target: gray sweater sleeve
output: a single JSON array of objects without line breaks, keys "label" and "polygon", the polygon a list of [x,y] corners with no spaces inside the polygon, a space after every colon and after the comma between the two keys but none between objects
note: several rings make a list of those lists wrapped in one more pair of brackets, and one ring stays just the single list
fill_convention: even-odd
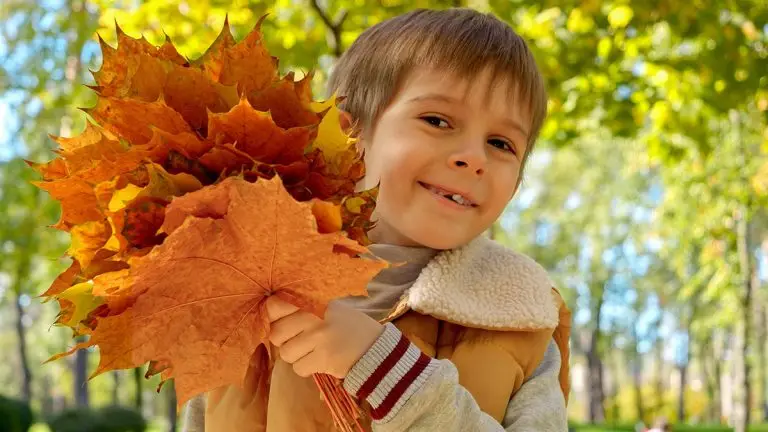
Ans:
[{"label": "gray sweater sleeve", "polygon": [[393,325],[389,324],[383,334],[353,368],[343,384],[350,394],[366,399],[372,406],[373,432],[429,431],[456,432],[470,431],[485,432],[515,431],[523,432],[567,432],[567,423],[565,401],[558,382],[560,363],[559,351],[554,343],[550,344],[544,359],[533,375],[520,389],[510,402],[502,425],[481,410],[470,393],[459,384],[457,368],[449,361],[430,359],[409,342]]},{"label": "gray sweater sleeve", "polygon": [[[541,364],[510,401],[502,424],[480,410],[472,395],[459,384],[457,369],[449,360],[428,359],[392,325],[388,324],[383,334],[353,368],[344,382],[345,390],[358,397],[363,396],[372,405],[374,420],[372,428],[374,432],[428,431],[455,432],[562,432],[567,431],[567,419],[565,401],[560,388],[558,378],[561,360],[559,350],[554,342],[550,343]],[[201,396],[191,400],[186,406],[182,432],[204,432],[205,399]],[[386,370],[379,382],[369,380],[373,375],[380,376]]]},{"label": "gray sweater sleeve", "polygon": [[549,344],[542,362],[511,400],[507,408],[503,423],[507,431],[568,431],[566,403],[560,386],[559,375],[561,364],[561,357],[559,349],[553,339]]},{"label": "gray sweater sleeve", "polygon": [[187,402],[184,412],[182,426],[182,432],[205,432],[205,412],[206,402],[205,395],[199,395]]}]

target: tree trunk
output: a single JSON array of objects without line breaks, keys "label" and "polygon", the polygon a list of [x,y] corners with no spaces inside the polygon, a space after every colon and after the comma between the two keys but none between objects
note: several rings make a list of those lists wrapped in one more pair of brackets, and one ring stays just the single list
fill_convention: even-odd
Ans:
[{"label": "tree trunk", "polygon": [[[766,356],[766,339],[768,335],[766,331],[766,306],[761,304],[756,309],[755,338],[755,346],[757,362],[755,373],[757,405],[763,413],[761,420],[766,421],[764,410],[767,404],[766,399],[766,371],[768,359]],[[759,283],[756,279],[755,284]]]},{"label": "tree trunk", "polygon": [[707,412],[708,420],[713,423],[719,423],[721,420],[721,401],[718,370],[718,363],[717,350],[711,336],[708,342],[699,343],[699,360],[702,366],[709,404],[707,408]]},{"label": "tree trunk", "polygon": [[143,379],[143,375],[141,367],[137,367],[133,369],[133,373],[135,388],[135,406],[138,411],[142,413],[143,405],[143,387],[142,383]]},{"label": "tree trunk", "polygon": [[722,387],[723,367],[725,363],[727,347],[727,342],[730,338],[729,331],[718,332],[719,337],[717,338],[713,347],[714,351],[713,350],[714,358],[713,356],[714,371],[716,379],[716,386],[718,398],[718,412],[720,423],[723,423],[725,409],[724,404]]},{"label": "tree trunk", "polygon": [[685,325],[686,336],[685,353],[685,358],[679,369],[680,374],[679,381],[678,407],[677,412],[678,422],[683,423],[687,420],[686,413],[686,391],[688,384],[688,377],[691,355],[691,325],[697,316],[697,310],[696,305],[698,301],[698,296],[695,296],[693,300],[693,304],[687,321]]},{"label": "tree trunk", "polygon": [[113,379],[112,394],[112,404],[116,406],[120,404],[119,398],[120,378],[120,370],[114,370],[111,374]]},{"label": "tree trunk", "polygon": [[635,358],[632,367],[635,400],[636,408],[638,415],[638,420],[645,422],[646,418],[645,407],[642,394],[643,378],[642,371],[643,363],[641,354],[635,351]]},{"label": "tree trunk", "polygon": [[715,381],[717,385],[715,392],[717,396],[717,403],[716,408],[717,420],[718,424],[723,422],[723,389],[722,385],[723,369],[723,365],[718,361],[714,362],[715,366]]},{"label": "tree trunk", "polygon": [[[768,294],[760,285],[760,277],[756,278],[756,289],[762,293],[761,312],[760,310],[758,328],[760,333],[757,339],[759,384],[762,390],[759,394],[760,407],[762,414],[762,422],[768,423],[768,325]],[[762,255],[765,265],[768,266],[768,237],[762,242]]]},{"label": "tree trunk", "polygon": [[655,364],[656,368],[655,379],[655,388],[656,398],[653,413],[654,417],[657,417],[660,413],[665,405],[664,396],[666,386],[664,380],[663,342],[660,338],[657,342],[655,352]]},{"label": "tree trunk", "polygon": [[588,388],[589,399],[588,408],[588,417],[591,423],[602,423],[605,421],[604,394],[604,366],[599,354],[599,343],[601,335],[600,326],[602,307],[604,301],[602,292],[595,311],[596,320],[594,328],[591,333],[590,344],[587,354],[588,378],[589,383]]},{"label": "tree trunk", "polygon": [[589,419],[591,423],[601,423],[605,421],[603,379],[603,364],[598,353],[590,348],[587,354],[589,390]]},{"label": "tree trunk", "polygon": [[49,374],[43,374],[41,381],[42,392],[41,405],[41,418],[48,419],[54,412],[53,382]]},{"label": "tree trunk", "polygon": [[712,369],[708,359],[702,353],[701,360],[705,381],[708,403],[706,412],[708,421],[712,423],[715,423],[719,421],[719,416],[716,411],[719,406],[718,400],[719,396],[717,395],[716,388],[713,381],[718,378],[712,377]]},{"label": "tree trunk", "polygon": [[[82,349],[75,352],[74,371],[74,392],[76,405],[80,407],[89,407],[88,375],[88,350]],[[81,336],[76,339],[78,343],[85,341],[85,338]]]},{"label": "tree trunk", "polygon": [[12,290],[15,294],[14,302],[16,311],[15,324],[15,328],[17,335],[19,360],[22,371],[22,398],[28,402],[32,402],[32,374],[29,365],[29,361],[27,349],[26,332],[23,322],[24,314],[25,316],[24,308],[21,302],[21,298],[23,291],[23,281],[27,280],[31,264],[28,257],[22,257],[19,262],[13,282]]},{"label": "tree trunk", "polygon": [[686,363],[680,366],[679,371],[680,374],[679,379],[679,389],[678,398],[677,417],[679,423],[684,423],[686,419],[685,397],[685,393],[687,386],[687,380],[688,370],[689,366],[687,361]]},{"label": "tree trunk", "polygon": [[[32,399],[32,375],[30,370],[27,350],[26,333],[23,323],[24,309],[21,303],[20,286],[20,278],[15,281],[16,286],[14,291],[18,294],[14,300],[16,307],[16,320],[15,324],[17,335],[19,360],[22,371],[22,398],[29,403]],[[22,274],[21,269],[18,273]],[[23,277],[26,277],[26,271]]]},{"label": "tree trunk", "polygon": [[722,381],[721,381],[723,374],[722,368],[722,364],[719,359],[714,362],[714,366],[716,382],[716,393],[718,398],[717,403],[717,407],[718,423],[722,423],[723,419],[724,408],[723,404]]},{"label": "tree trunk", "polygon": [[621,350],[616,350],[613,356],[614,362],[613,373],[611,381],[610,392],[612,402],[611,405],[611,423],[615,424],[620,421],[620,415],[619,392],[620,394],[619,378],[621,373],[622,359]]},{"label": "tree trunk", "polygon": [[754,280],[749,234],[750,228],[748,211],[749,205],[744,205],[737,216],[737,248],[739,260],[739,267],[741,278],[741,287],[740,304],[742,316],[737,327],[738,333],[736,339],[737,344],[734,351],[736,364],[734,394],[734,424],[735,432],[746,432],[750,419],[751,395],[751,367],[748,356],[749,350],[749,345],[752,335],[753,316]]}]

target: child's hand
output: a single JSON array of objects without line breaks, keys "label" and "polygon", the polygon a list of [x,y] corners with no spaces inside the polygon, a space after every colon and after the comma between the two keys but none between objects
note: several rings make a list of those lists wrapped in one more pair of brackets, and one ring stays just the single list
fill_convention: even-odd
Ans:
[{"label": "child's hand", "polygon": [[271,325],[270,341],[279,348],[280,357],[286,362],[292,365],[295,372],[302,377],[308,377],[315,373],[325,373],[340,379],[345,378],[349,371],[359,359],[373,344],[383,331],[384,327],[379,323],[363,313],[335,302],[330,302],[324,320],[308,312],[304,312],[274,295],[267,299],[266,307]]}]

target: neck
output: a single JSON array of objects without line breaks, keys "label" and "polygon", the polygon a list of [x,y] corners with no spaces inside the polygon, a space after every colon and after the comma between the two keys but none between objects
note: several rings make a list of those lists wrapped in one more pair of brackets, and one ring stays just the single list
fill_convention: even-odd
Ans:
[{"label": "neck", "polygon": [[421,271],[427,264],[439,251],[425,247],[416,247],[386,244],[372,244],[369,248],[372,253],[380,258],[390,262],[392,266],[381,271],[375,278],[376,282],[387,284],[395,284],[412,283],[418,276]]},{"label": "neck", "polygon": [[374,243],[415,248],[424,248],[425,246],[415,241],[404,235],[380,218],[376,222],[376,226],[368,233],[369,237]]}]

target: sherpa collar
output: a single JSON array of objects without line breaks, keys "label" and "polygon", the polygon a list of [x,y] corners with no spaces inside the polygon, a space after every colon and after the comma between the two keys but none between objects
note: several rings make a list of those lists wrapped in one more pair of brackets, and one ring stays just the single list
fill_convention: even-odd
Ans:
[{"label": "sherpa collar", "polygon": [[434,316],[439,319],[470,327],[500,330],[517,329],[533,330],[555,328],[558,324],[559,312],[552,282],[544,269],[529,257],[511,250],[486,237],[480,237],[462,247],[440,253],[428,263],[391,315],[400,315],[408,308],[420,313]]}]

